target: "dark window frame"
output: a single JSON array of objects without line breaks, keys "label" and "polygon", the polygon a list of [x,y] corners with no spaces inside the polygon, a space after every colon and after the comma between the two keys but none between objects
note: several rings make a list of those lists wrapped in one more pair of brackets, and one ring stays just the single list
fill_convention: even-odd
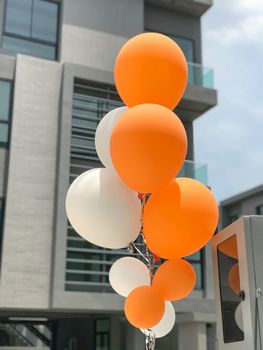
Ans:
[{"label": "dark window frame", "polygon": [[[94,350],[97,350],[97,335],[108,335],[108,339],[107,350],[111,350],[111,336],[110,331],[111,319],[108,317],[101,317],[103,318],[99,318],[95,319],[95,324],[94,331],[95,335],[94,340],[95,338],[94,346]],[[98,321],[102,321],[105,320],[109,322],[109,331],[98,332],[97,329],[97,323]]]},{"label": "dark window frame", "polygon": [[195,253],[200,252],[200,258],[198,259],[190,259],[187,257],[183,258],[191,264],[193,264],[200,265],[201,269],[201,283],[200,288],[195,286],[195,289],[193,290],[199,290],[199,291],[204,289],[205,285],[204,267],[206,262],[205,261],[205,254],[204,249],[206,248],[203,248]]},{"label": "dark window frame", "polygon": [[192,43],[193,51],[193,61],[186,61],[189,63],[193,63],[193,64],[197,63],[198,64],[196,61],[196,53],[195,40],[191,38],[174,33],[163,31],[159,32],[161,31],[152,30],[154,29],[145,28],[145,31],[148,32],[154,32],[166,35],[167,36],[172,39],[172,37],[191,42]]},{"label": "dark window frame", "polygon": [[[5,36],[8,37],[21,40],[27,41],[34,44],[38,44],[49,47],[54,47],[55,51],[54,59],[50,58],[48,59],[56,61],[58,59],[59,45],[60,31],[61,9],[61,5],[60,1],[52,0],[38,0],[40,1],[52,3],[57,5],[57,14],[56,35],[56,42],[54,43],[50,41],[39,39],[32,37],[32,27],[31,30],[30,37],[22,35],[11,33],[7,31],[6,30],[6,21],[7,15],[8,1],[10,0],[5,0],[4,7],[4,14],[3,29],[1,47],[3,47],[3,41]],[[33,17],[33,8],[34,0],[30,0],[32,1],[31,12],[31,17]],[[32,56],[42,58],[34,55]],[[32,18],[31,21],[32,23]],[[47,59],[49,58],[44,58]]]},{"label": "dark window frame", "polygon": [[0,214],[0,269],[1,271],[2,254],[3,238],[4,224],[5,214],[6,202],[5,197],[0,196],[1,207]]},{"label": "dark window frame", "polygon": [[[256,207],[256,214],[259,215],[263,215],[263,204],[259,205]],[[262,210],[262,214],[261,212]]]},{"label": "dark window frame", "polygon": [[14,80],[9,79],[1,78],[0,76],[0,81],[8,82],[10,84],[10,88],[9,103],[8,118],[7,120],[3,119],[2,120],[0,115],[0,125],[2,124],[6,124],[8,127],[8,133],[7,142],[1,142],[0,140],[0,148],[9,149],[10,143],[11,132],[12,120],[13,101],[14,86],[13,81]]}]

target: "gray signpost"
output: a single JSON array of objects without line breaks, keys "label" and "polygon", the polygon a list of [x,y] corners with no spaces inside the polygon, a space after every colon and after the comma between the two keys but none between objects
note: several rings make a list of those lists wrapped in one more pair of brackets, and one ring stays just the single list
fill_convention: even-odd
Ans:
[{"label": "gray signpost", "polygon": [[214,236],[211,242],[213,255],[213,263],[216,303],[218,340],[219,350],[263,350],[263,297],[262,293],[263,287],[263,216],[243,216]]}]

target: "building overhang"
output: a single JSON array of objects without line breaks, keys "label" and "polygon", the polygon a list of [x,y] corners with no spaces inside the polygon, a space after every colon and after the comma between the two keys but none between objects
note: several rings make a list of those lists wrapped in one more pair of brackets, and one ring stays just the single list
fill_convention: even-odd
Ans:
[{"label": "building overhang", "polygon": [[175,111],[181,118],[184,121],[189,121],[189,122],[194,120],[212,108],[217,105],[217,91],[213,89],[204,88],[200,86],[194,85],[188,85],[184,95],[178,106]]},{"label": "building overhang", "polygon": [[190,14],[194,16],[200,16],[210,8],[213,4],[213,0],[146,0],[146,3],[152,4],[170,9],[177,10],[184,13]]}]

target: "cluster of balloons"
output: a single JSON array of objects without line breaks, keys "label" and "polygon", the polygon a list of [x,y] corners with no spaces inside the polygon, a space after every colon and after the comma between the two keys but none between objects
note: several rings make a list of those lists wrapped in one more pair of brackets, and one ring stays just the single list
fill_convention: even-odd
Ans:
[{"label": "cluster of balloons", "polygon": [[162,337],[169,333],[173,327],[176,319],[175,312],[171,301],[177,301],[187,296],[193,290],[196,280],[195,271],[189,262],[182,259],[168,260],[159,266],[151,281],[150,271],[143,262],[133,257],[124,257],[117,260],[110,269],[109,278],[111,285],[116,292],[122,296],[127,298],[125,304],[125,312],[131,324],[140,329],[145,335],[150,328],[157,338]]},{"label": "cluster of balloons", "polygon": [[[144,33],[129,40],[121,49],[117,57],[114,69],[116,88],[126,106],[114,109],[104,117],[98,126],[95,137],[95,144],[98,155],[105,168],[89,170],[78,177],[71,185],[68,191],[66,201],[66,209],[69,221],[75,230],[88,241],[99,246],[109,248],[125,248],[138,237],[143,222],[143,233],[148,247],[155,255],[168,260],[159,267],[151,281],[149,270],[142,262],[133,258],[121,258],[113,264],[110,273],[110,282],[116,291],[127,298],[125,304],[125,314],[130,323],[144,331],[152,329],[157,336],[162,336],[171,330],[175,320],[175,314],[171,302],[186,297],[194,288],[196,276],[193,267],[183,258],[197,251],[207,243],[215,231],[218,220],[218,210],[215,198],[207,187],[193,179],[187,178],[176,178],[185,160],[187,149],[187,137],[182,123],[173,111],[183,95],[187,82],[187,63],[179,46],[171,39],[161,34],[153,33]],[[138,194],[152,194],[143,207]]]}]

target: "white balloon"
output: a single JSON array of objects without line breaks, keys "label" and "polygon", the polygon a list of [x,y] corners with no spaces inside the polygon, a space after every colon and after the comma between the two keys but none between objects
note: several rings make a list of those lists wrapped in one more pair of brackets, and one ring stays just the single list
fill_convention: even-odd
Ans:
[{"label": "white balloon", "polygon": [[151,280],[150,277],[150,273],[148,269],[144,263],[137,259],[132,257],[123,257],[114,262],[109,272],[109,280],[112,287],[117,293],[125,297],[127,297],[130,292],[134,289],[140,286],[145,285],[150,285]]},{"label": "white balloon", "polygon": [[100,122],[97,128],[95,136],[95,145],[97,153],[101,161],[106,168],[114,169],[111,158],[110,153],[110,141],[112,130],[116,122],[122,114],[124,112],[129,109],[126,107],[120,107],[111,111],[104,116]]},{"label": "white balloon", "polygon": [[234,318],[235,316],[235,321],[237,325],[242,331],[244,330],[243,323],[243,318],[242,307],[242,303],[240,302],[237,307],[235,311]]},{"label": "white balloon", "polygon": [[[176,318],[176,316],[173,305],[170,301],[166,301],[165,304],[165,310],[164,315],[160,322],[155,326],[151,328],[150,328],[154,333],[156,338],[159,338],[165,336],[171,331],[174,326]],[[147,335],[150,331],[147,329],[141,329],[142,332]]]},{"label": "white balloon", "polygon": [[117,249],[126,247],[137,238],[140,232],[141,224],[141,203],[136,193],[125,186],[118,177],[118,176],[106,169],[97,168],[87,171],[76,178],[69,188],[66,198],[66,210],[68,218],[72,226],[83,238],[92,243],[101,247]]}]

